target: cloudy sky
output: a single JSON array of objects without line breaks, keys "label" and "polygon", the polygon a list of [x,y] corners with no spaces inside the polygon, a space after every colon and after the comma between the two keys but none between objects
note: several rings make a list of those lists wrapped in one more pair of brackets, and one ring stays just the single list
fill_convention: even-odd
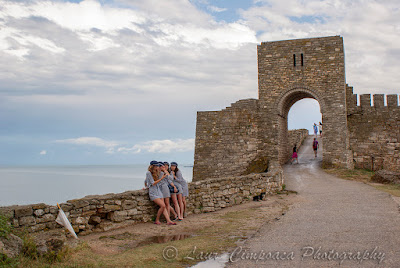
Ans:
[{"label": "cloudy sky", "polygon": [[[191,163],[193,159],[196,110],[219,110],[240,99],[257,97],[257,64],[256,45],[263,41],[338,35],[344,36],[346,56],[346,79],[348,84],[354,86],[356,93],[400,93],[400,3],[396,0],[369,1],[365,0],[248,0],[86,0],[82,1],[0,0],[0,165],[110,164],[146,163],[153,159],[163,159]],[[311,122],[319,120],[319,105],[314,101],[304,100],[295,104],[291,112],[289,128],[310,128]]]}]

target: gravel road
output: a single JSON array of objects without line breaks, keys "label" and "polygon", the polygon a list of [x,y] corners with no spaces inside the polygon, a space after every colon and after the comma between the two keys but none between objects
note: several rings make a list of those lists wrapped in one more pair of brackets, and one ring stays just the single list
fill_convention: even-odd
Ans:
[{"label": "gravel road", "polygon": [[390,195],[365,184],[358,182],[344,180],[328,174],[320,168],[322,157],[322,143],[319,150],[319,156],[315,159],[311,147],[312,139],[311,135],[301,148],[299,154],[299,164],[287,165],[284,168],[287,189],[298,191],[299,201],[284,215],[271,224],[265,224],[255,236],[246,241],[242,248],[238,248],[230,254],[231,262],[225,267],[400,267],[400,217],[399,206]]}]

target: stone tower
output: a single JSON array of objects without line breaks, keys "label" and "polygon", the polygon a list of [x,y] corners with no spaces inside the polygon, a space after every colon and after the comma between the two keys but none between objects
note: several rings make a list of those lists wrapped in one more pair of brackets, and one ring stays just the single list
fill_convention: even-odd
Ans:
[{"label": "stone tower", "polygon": [[193,181],[215,177],[244,175],[255,172],[263,172],[270,167],[282,165],[290,158],[293,140],[288,131],[287,119],[289,110],[295,102],[305,98],[312,98],[318,101],[321,110],[323,123],[323,166],[334,166],[350,168],[354,166],[372,169],[377,167],[395,170],[400,168],[400,108],[398,104],[399,97],[395,95],[387,95],[387,106],[383,104],[384,95],[374,95],[374,103],[372,107],[370,95],[361,95],[360,105],[357,104],[357,96],[353,94],[353,89],[346,84],[345,75],[345,64],[343,38],[339,36],[267,42],[257,46],[258,60],[258,75],[259,99],[241,100],[221,111],[205,112],[197,112],[195,151],[193,175]]},{"label": "stone tower", "polygon": [[343,40],[340,36],[271,42],[262,43],[258,47],[259,102],[261,116],[260,129],[271,129],[275,131],[264,131],[261,137],[263,141],[271,145],[265,150],[273,150],[273,156],[277,157],[278,162],[283,165],[287,160],[287,150],[294,145],[288,144],[287,117],[290,109],[294,103],[304,98],[312,98],[318,101],[321,109],[323,124],[323,136],[324,152],[323,159],[324,165],[333,165],[349,167],[352,163],[349,158],[349,142],[347,128],[346,95],[345,66]]}]

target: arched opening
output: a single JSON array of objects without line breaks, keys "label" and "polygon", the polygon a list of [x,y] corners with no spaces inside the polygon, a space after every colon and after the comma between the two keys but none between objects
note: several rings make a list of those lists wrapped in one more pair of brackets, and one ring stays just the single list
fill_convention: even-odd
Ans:
[{"label": "arched opening", "polygon": [[315,123],[318,125],[322,120],[322,115],[320,107],[318,101],[312,98],[306,98],[296,102],[290,109],[288,115],[288,130],[303,129],[307,129],[310,135],[314,134],[313,125]]},{"label": "arched opening", "polygon": [[[279,133],[278,137],[279,151],[279,160],[280,164],[285,164],[291,157],[293,144],[290,144],[289,137],[289,129],[295,129],[304,128],[308,130],[311,135],[313,132],[313,124],[316,123],[323,122],[323,104],[321,99],[312,90],[305,88],[295,88],[287,91],[282,95],[278,104],[278,129]],[[291,116],[289,120],[289,112],[292,111]]]}]

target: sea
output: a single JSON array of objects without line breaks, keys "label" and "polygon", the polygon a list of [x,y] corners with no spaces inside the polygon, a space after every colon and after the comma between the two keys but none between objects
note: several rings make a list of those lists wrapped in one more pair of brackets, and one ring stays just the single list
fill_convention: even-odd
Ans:
[{"label": "sea", "polygon": [[[0,206],[21,205],[43,203],[50,205],[54,205],[65,202],[72,199],[82,198],[88,195],[97,195],[111,193],[120,193],[126,191],[142,189],[144,186],[145,175],[148,167],[147,165],[84,165],[80,166],[38,166],[12,167],[0,166]],[[180,165],[179,167],[186,181],[190,182],[192,180],[193,168],[191,165]]]}]

